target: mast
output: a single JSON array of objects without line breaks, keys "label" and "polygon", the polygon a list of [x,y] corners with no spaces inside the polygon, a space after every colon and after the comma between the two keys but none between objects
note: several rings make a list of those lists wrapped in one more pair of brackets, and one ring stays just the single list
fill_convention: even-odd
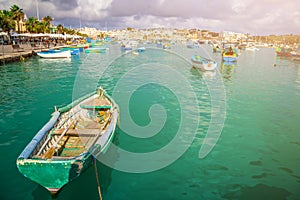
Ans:
[{"label": "mast", "polygon": [[81,17],[80,19],[80,32],[81,30]]},{"label": "mast", "polygon": [[37,19],[39,22],[39,15],[38,4],[38,0],[34,1],[36,2],[36,7]]}]

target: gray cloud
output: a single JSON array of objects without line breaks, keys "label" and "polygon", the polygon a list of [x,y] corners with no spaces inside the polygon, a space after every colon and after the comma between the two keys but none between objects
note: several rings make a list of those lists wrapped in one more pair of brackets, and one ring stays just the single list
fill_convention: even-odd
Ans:
[{"label": "gray cloud", "polygon": [[52,2],[55,6],[57,9],[62,10],[70,10],[74,9],[78,7],[78,4],[76,0],[49,0],[49,2]]},{"label": "gray cloud", "polygon": [[[168,27],[209,29],[215,31],[230,30],[240,32],[254,34],[280,34],[289,33],[300,34],[300,3],[296,0],[283,1],[281,0],[246,0],[242,1],[238,0],[184,0],[186,1],[178,0],[38,0],[39,4],[39,11],[41,17],[48,15],[54,17],[56,24],[60,23],[78,27],[80,19],[83,26],[87,25],[99,28],[103,27],[106,21],[109,27],[123,28],[129,26],[138,27],[151,27],[153,26]],[[0,7],[8,10],[11,5],[16,4],[23,8],[28,16],[36,16],[35,0],[11,0],[13,1],[0,0]]]}]

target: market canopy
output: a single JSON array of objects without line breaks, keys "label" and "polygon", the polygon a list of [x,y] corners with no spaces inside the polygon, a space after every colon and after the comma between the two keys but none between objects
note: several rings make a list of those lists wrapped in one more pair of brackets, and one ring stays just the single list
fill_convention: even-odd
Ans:
[{"label": "market canopy", "polygon": [[81,38],[83,37],[76,35],[64,34],[66,35],[60,34],[50,34],[46,33],[48,34],[43,33],[35,34],[28,33],[24,33],[22,34],[18,34],[15,36],[31,37],[43,37],[58,38],[63,38],[65,39],[70,38],[74,39]]}]

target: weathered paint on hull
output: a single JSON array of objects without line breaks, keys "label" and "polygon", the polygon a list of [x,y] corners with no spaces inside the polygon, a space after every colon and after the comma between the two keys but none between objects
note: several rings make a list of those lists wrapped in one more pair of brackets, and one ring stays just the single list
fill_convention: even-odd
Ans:
[{"label": "weathered paint on hull", "polygon": [[49,190],[52,195],[55,194],[65,185],[76,178],[91,165],[92,160],[92,156],[90,154],[83,159],[75,160],[49,160],[43,159],[45,160],[37,159],[17,159],[17,166],[20,172],[26,177],[39,184]]},{"label": "weathered paint on hull", "polygon": [[223,61],[228,62],[233,62],[237,61],[237,57],[230,57],[224,56],[223,59]]},{"label": "weathered paint on hull", "polygon": [[[30,143],[25,148],[18,158],[17,161],[17,166],[21,174],[44,187],[55,197],[63,186],[74,179],[80,176],[82,172],[86,170],[91,165],[93,158],[91,151],[95,155],[99,155],[107,150],[113,138],[118,118],[118,106],[109,95],[105,93],[105,96],[111,101],[114,106],[109,125],[106,128],[104,133],[102,133],[101,137],[96,137],[94,141],[89,145],[93,145],[91,148],[88,144],[89,152],[82,148],[84,147],[77,147],[84,151],[74,152],[71,154],[60,154],[49,158],[48,156],[44,157],[40,155],[41,149],[44,149],[44,144],[49,144],[43,142],[47,141],[47,133],[51,137],[52,132],[48,132],[52,129],[62,113],[67,112],[75,106],[79,108],[81,107],[80,102],[87,101],[95,96],[96,92],[92,93],[87,95],[74,101],[70,104],[64,107],[57,109],[49,121],[34,137]],[[47,153],[51,152],[50,146]],[[110,105],[107,109],[113,109]],[[66,157],[71,155],[75,157]],[[65,148],[66,150],[71,148]],[[64,129],[68,130],[69,128]]]}]

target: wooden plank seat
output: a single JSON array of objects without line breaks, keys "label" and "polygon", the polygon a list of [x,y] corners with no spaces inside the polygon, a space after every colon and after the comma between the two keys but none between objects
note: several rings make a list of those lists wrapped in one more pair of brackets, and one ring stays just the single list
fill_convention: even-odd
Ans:
[{"label": "wooden plank seat", "polygon": [[[71,136],[75,136],[92,137],[98,135],[100,133],[100,129],[69,129],[66,134],[67,135]],[[54,132],[54,134],[58,135],[63,133],[64,129],[56,129]]]},{"label": "wooden plank seat", "polygon": [[72,136],[74,137],[70,137],[65,145],[65,148],[85,148],[85,147],[80,138],[81,137],[76,137]]},{"label": "wooden plank seat", "polygon": [[106,99],[97,98],[86,102],[85,103],[80,105],[81,108],[92,109],[110,109],[111,107],[111,103]]}]

